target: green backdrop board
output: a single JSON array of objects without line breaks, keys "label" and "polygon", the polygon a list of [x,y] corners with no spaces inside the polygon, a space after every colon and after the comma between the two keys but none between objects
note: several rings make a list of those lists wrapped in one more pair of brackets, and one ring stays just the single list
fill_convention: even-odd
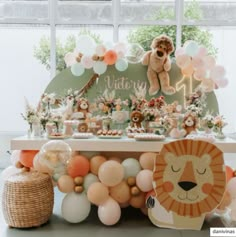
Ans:
[{"label": "green backdrop board", "polygon": [[[129,64],[128,69],[122,72],[116,70],[115,66],[108,66],[107,70],[104,74],[100,75],[98,80],[89,88],[87,92],[84,96],[87,97],[90,102],[93,102],[97,97],[102,95],[105,89],[111,90],[115,90],[116,94],[116,98],[128,99],[131,94],[134,94],[134,88],[140,87],[146,87],[147,90],[146,99],[149,99],[153,97],[148,95],[149,84],[146,73],[147,71],[147,66],[143,66],[142,64]],[[74,76],[71,72],[70,68],[67,68],[59,74],[50,82],[45,91],[45,92],[50,93],[54,92],[58,95],[61,96],[65,95],[68,89],[79,90],[85,86],[86,84],[94,74],[93,69],[86,70],[82,76]],[[188,78],[187,77],[183,79],[183,75],[182,75],[180,70],[174,62],[172,62],[172,66],[169,73],[170,79],[170,84],[177,89],[175,94],[170,96],[164,95],[166,103],[171,103],[176,100],[183,105],[185,100],[185,95],[189,94],[189,92],[194,91],[199,82],[194,79]],[[218,105],[216,97],[213,91],[212,93],[207,93],[207,97],[206,101],[207,105],[207,109],[214,113],[218,113]],[[155,97],[162,95],[161,90]]]}]

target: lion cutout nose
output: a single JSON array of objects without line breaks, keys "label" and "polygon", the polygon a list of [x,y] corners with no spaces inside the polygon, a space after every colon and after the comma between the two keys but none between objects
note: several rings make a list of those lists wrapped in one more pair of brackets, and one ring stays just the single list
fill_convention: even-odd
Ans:
[{"label": "lion cutout nose", "polygon": [[197,184],[193,182],[185,181],[180,181],[182,182],[178,182],[178,184],[184,191],[188,191],[194,188]]},{"label": "lion cutout nose", "polygon": [[188,191],[192,189],[197,185],[194,174],[193,165],[191,161],[187,161],[189,162],[186,162],[183,172],[178,183],[178,184],[183,190]]},{"label": "lion cutout nose", "polygon": [[163,52],[159,51],[157,51],[157,55],[160,57],[162,57],[164,55]]}]

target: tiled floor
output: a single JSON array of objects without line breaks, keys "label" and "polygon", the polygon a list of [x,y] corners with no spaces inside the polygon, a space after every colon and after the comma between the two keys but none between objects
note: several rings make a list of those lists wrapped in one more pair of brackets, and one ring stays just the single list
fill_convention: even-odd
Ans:
[{"label": "tiled floor", "polygon": [[[58,237],[62,236],[75,237],[81,236],[86,237],[86,236],[103,237],[109,236],[110,237],[132,236],[139,237],[155,237],[159,236],[172,237],[210,237],[210,231],[209,233],[210,226],[215,227],[219,227],[223,225],[217,217],[209,222],[205,222],[201,231],[179,230],[175,230],[160,228],[158,228],[152,225],[147,217],[142,214],[139,210],[131,209],[132,208],[123,210],[122,217],[117,225],[110,227],[104,226],[97,218],[96,208],[94,207],[88,218],[83,223],[77,224],[72,224],[68,223],[61,217],[60,210],[61,201],[64,195],[55,189],[55,202],[53,215],[48,223],[38,228],[24,229],[9,228],[6,224],[2,212],[1,203],[0,206],[0,237],[47,237]],[[3,184],[0,178],[0,190],[2,191]]]}]

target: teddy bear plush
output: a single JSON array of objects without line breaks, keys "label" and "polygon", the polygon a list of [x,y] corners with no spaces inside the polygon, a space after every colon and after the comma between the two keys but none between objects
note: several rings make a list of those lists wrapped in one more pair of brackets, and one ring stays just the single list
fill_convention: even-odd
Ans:
[{"label": "teddy bear plush", "polygon": [[130,126],[132,128],[142,128],[142,122],[144,119],[144,118],[143,114],[139,111],[133,111],[131,114],[130,119],[131,117]]},{"label": "teddy bear plush", "polygon": [[161,36],[154,38],[151,45],[151,50],[146,52],[143,58],[142,63],[144,65],[148,65],[147,74],[150,86],[149,91],[149,95],[153,95],[157,94],[160,89],[163,93],[167,95],[171,95],[175,93],[175,91],[174,87],[170,86],[170,80],[168,72],[171,68],[171,64],[170,55],[174,50],[174,46],[172,40],[168,37],[164,35],[161,35]]},{"label": "teddy bear plush", "polygon": [[182,127],[185,131],[185,136],[187,136],[189,134],[196,132],[196,131],[198,124],[197,117],[191,114],[192,113],[189,113],[185,114],[185,115],[183,119]]},{"label": "teddy bear plush", "polygon": [[89,104],[88,100],[84,98],[80,98],[77,103],[77,112],[79,112],[83,114],[83,118],[86,118],[89,111]]}]

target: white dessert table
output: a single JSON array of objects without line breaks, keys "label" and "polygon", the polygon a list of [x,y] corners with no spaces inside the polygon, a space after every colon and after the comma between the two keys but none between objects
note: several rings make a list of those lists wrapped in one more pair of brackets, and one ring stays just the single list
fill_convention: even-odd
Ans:
[{"label": "white dessert table", "polygon": [[[173,139],[167,138],[163,141],[137,141],[133,138],[123,137],[119,139],[102,139],[94,136],[94,137],[86,139],[75,139],[71,138],[63,139],[59,139],[69,144],[72,150],[77,151],[110,151],[131,152],[159,152],[164,144],[175,140]],[[12,139],[10,144],[11,150],[39,150],[46,143],[52,139],[45,138],[39,137],[35,137],[31,138],[27,136],[17,137]],[[236,153],[236,140],[226,137],[228,138],[222,139],[216,139],[214,144],[225,153]]]}]

